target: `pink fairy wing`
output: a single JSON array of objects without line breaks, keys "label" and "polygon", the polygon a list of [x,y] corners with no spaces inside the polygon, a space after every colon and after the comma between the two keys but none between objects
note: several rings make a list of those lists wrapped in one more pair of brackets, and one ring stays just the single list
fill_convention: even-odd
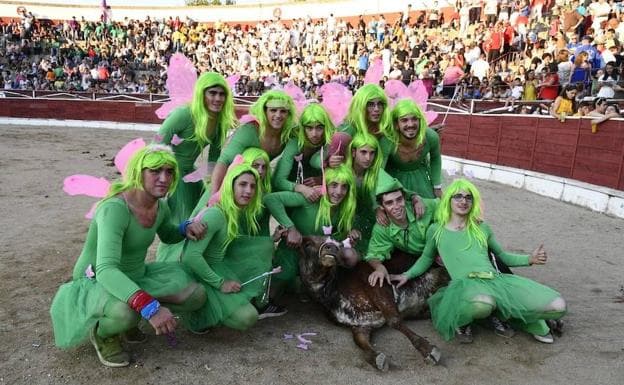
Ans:
[{"label": "pink fairy wing", "polygon": [[241,78],[240,74],[233,74],[235,75],[231,75],[226,78],[226,81],[231,90],[233,90],[240,79]]},{"label": "pink fairy wing", "polygon": [[98,203],[99,202],[97,202],[93,204],[88,212],[85,214],[85,218],[90,219],[91,219],[94,217],[95,213]]},{"label": "pink fairy wing", "polygon": [[146,146],[145,142],[142,138],[138,138],[131,141],[124,146],[116,155],[114,159],[114,163],[116,167],[123,175],[125,172],[126,165],[135,152],[142,148]]},{"label": "pink fairy wing", "polygon": [[294,84],[291,80],[284,87],[284,91],[292,98],[295,105],[298,113],[300,114],[305,106],[308,102],[302,89]]},{"label": "pink fairy wing", "polygon": [[176,53],[171,57],[167,71],[167,80],[166,85],[171,101],[164,104],[155,112],[159,119],[164,119],[172,110],[181,105],[190,102],[192,98],[194,85],[197,80],[197,72],[192,62],[187,57],[180,53]]},{"label": "pink fairy wing", "polygon": [[64,179],[63,186],[63,190],[70,195],[84,195],[97,198],[103,198],[107,194],[110,184],[105,178],[99,178],[89,175],[75,174],[77,175],[72,175]]},{"label": "pink fairy wing", "polygon": [[239,121],[241,125],[248,123],[258,123],[258,121],[253,115],[249,114],[246,114],[240,117]]},{"label": "pink fairy wing", "polygon": [[438,116],[438,112],[430,110],[424,112],[425,118],[427,122],[428,125],[432,125],[430,124],[433,123]]},{"label": "pink fairy wing", "polygon": [[411,82],[408,87],[409,95],[424,111],[427,105],[428,95],[426,88],[421,80],[416,80]]},{"label": "pink fairy wing", "polygon": [[183,177],[183,181],[188,183],[197,182],[203,180],[208,174],[208,166],[207,162],[202,162],[202,163],[198,169],[188,174]]},{"label": "pink fairy wing", "polygon": [[339,126],[347,115],[349,106],[352,98],[352,94],[350,90],[343,85],[336,82],[325,83],[318,91],[322,98],[322,102],[321,104],[326,110],[335,126]]},{"label": "pink fairy wing", "polygon": [[384,89],[389,101],[390,106],[394,106],[400,99],[411,97],[407,86],[401,81],[392,79],[386,82]]},{"label": "pink fairy wing", "polygon": [[365,84],[371,83],[375,84],[379,84],[379,82],[382,78],[383,74],[383,65],[381,59],[376,59],[369,67],[365,75],[364,80]]}]

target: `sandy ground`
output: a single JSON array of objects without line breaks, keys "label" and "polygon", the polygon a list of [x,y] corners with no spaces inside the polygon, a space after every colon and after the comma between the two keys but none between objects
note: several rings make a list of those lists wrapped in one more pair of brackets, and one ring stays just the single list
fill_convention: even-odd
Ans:
[{"label": "sandy ground", "polygon": [[[129,368],[109,369],[100,365],[92,347],[88,344],[65,352],[54,347],[48,308],[58,286],[69,278],[73,264],[81,249],[88,223],[84,216],[94,200],[86,197],[69,197],[61,190],[64,177],[76,173],[112,178],[117,175],[109,160],[123,144],[136,137],[151,137],[150,133],[64,128],[38,128],[0,125],[0,214],[0,383],[13,384],[174,384],[245,384],[335,384],[624,384],[624,303],[616,302],[623,296],[624,272],[621,252],[624,248],[623,221],[509,187],[478,181],[486,202],[486,218],[493,226],[502,245],[510,250],[528,252],[543,241],[551,258],[545,267],[517,268],[516,272],[550,285],[561,292],[570,306],[566,318],[566,334],[552,345],[544,345],[521,333],[508,340],[496,336],[489,330],[477,329],[474,344],[468,345],[441,341],[428,320],[407,322],[409,326],[438,345],[444,354],[440,366],[427,366],[403,336],[394,330],[384,329],[376,334],[376,345],[391,356],[396,365],[386,374],[379,373],[367,365],[351,339],[350,331],[328,322],[319,307],[293,298],[287,304],[290,312],[284,317],[261,321],[246,333],[218,329],[200,337],[180,330],[177,347],[170,347],[164,338],[152,337],[145,344],[128,347],[134,360]],[[309,332],[318,332],[309,351],[298,350],[294,342],[281,339],[284,333]]]}]

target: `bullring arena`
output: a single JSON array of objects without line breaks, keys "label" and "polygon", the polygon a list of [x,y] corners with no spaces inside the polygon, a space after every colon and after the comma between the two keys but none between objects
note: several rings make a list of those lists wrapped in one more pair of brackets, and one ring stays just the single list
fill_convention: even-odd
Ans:
[{"label": "bullring arena", "polygon": [[[443,358],[438,366],[428,366],[401,333],[385,327],[374,335],[374,344],[391,356],[393,366],[384,374],[366,364],[348,329],[328,322],[319,305],[301,301],[295,295],[287,298],[288,313],[281,317],[260,321],[246,333],[220,328],[199,336],[178,330],[175,343],[163,337],[151,336],[146,343],[129,347],[133,362],[127,368],[113,369],[100,365],[90,343],[68,351],[55,348],[49,314],[51,300],[59,286],[71,278],[72,267],[82,247],[89,222],[84,217],[95,199],[68,195],[61,191],[64,177],[77,173],[112,179],[119,176],[110,160],[125,143],[139,137],[151,140],[160,122],[153,113],[160,104],[127,99],[114,101],[81,101],[66,95],[32,94],[0,98],[0,166],[4,173],[0,189],[1,238],[0,247],[0,384],[202,384],[206,383],[247,384],[621,384],[624,380],[624,269],[621,258],[624,241],[623,203],[624,120],[613,119],[592,135],[588,120],[572,118],[563,123],[548,117],[521,118],[513,115],[484,115],[473,105],[469,111],[454,111],[446,117],[446,128],[441,132],[445,184],[462,173],[480,187],[485,203],[485,219],[492,225],[502,246],[509,251],[529,252],[542,242],[550,255],[547,265],[513,269],[516,273],[546,284],[561,292],[569,306],[563,335],[551,345],[540,344],[520,331],[511,340],[495,336],[491,330],[477,328],[473,345],[442,341],[428,320],[407,320],[408,326],[441,348]],[[314,332],[309,350],[302,350],[283,335]],[[437,123],[444,118],[447,103],[439,102]],[[510,148],[521,148],[524,154],[514,156]],[[523,129],[531,135],[527,142],[519,132]],[[237,108],[245,110],[247,105],[241,100]]]}]

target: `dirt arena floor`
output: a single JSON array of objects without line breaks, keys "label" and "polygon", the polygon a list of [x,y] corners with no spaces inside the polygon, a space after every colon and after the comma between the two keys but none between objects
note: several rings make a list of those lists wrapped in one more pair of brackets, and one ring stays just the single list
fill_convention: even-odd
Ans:
[{"label": "dirt arena floor", "polygon": [[[123,144],[136,137],[151,138],[152,133],[93,129],[0,126],[0,227],[0,384],[363,384],[624,384],[624,265],[624,221],[509,187],[478,181],[486,203],[485,214],[502,245],[509,250],[529,252],[543,241],[550,257],[547,266],[516,268],[516,272],[556,288],[567,300],[566,333],[552,345],[545,345],[520,332],[511,340],[495,336],[492,331],[479,328],[475,331],[475,343],[467,345],[443,341],[432,328],[430,320],[408,321],[409,326],[438,345],[444,355],[439,366],[428,366],[400,333],[387,328],[375,335],[376,346],[391,356],[395,365],[386,373],[379,373],[365,363],[348,330],[330,323],[317,305],[292,298],[287,302],[289,313],[282,317],[261,321],[246,333],[218,329],[199,337],[180,330],[177,347],[170,347],[165,338],[151,337],[145,344],[129,346],[134,361],[128,368],[112,369],[100,366],[93,348],[89,344],[64,352],[54,346],[48,309],[58,286],[68,279],[82,246],[88,223],[84,216],[95,200],[87,197],[71,197],[62,192],[62,181],[66,176],[77,173],[114,178],[116,173],[109,160]],[[283,340],[283,333],[317,332],[309,351],[299,350],[293,340]]]}]

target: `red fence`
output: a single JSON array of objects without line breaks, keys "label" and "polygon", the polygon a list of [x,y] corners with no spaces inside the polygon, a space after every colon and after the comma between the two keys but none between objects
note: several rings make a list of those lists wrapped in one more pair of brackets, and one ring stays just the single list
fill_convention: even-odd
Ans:
[{"label": "red fence", "polygon": [[[578,180],[624,191],[624,121],[608,121],[600,125],[597,133],[592,134],[590,120],[569,118],[563,123],[551,118],[526,115],[484,115],[454,114],[448,116],[442,136],[442,152],[447,155],[534,171]],[[160,123],[154,112],[161,104],[156,103],[76,100],[28,99],[8,99],[0,99],[0,116],[10,117],[107,121],[146,123]],[[247,106],[237,106],[237,112],[239,116],[247,111]]]}]

